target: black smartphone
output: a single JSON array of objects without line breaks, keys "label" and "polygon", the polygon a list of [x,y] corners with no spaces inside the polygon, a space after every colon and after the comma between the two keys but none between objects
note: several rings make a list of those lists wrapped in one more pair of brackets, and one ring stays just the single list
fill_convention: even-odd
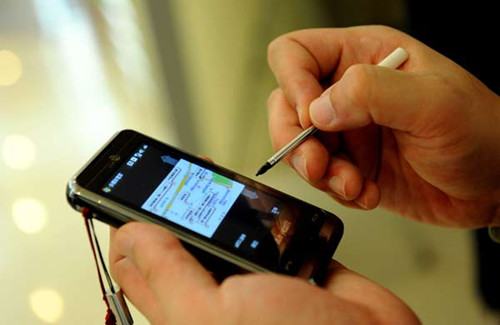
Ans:
[{"label": "black smartphone", "polygon": [[343,234],[343,225],[340,219],[333,214],[217,165],[131,130],[125,130],[116,134],[68,183],[67,196],[69,203],[77,210],[89,209],[94,217],[116,228],[129,221],[149,222],[163,226],[171,230],[203,264],[213,271],[224,269],[224,275],[243,272],[258,272],[279,273],[302,277],[321,286],[325,278],[328,266]]}]

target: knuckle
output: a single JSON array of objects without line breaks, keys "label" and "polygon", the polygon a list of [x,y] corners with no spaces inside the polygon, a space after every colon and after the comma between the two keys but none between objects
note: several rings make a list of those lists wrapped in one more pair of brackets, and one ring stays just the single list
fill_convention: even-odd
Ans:
[{"label": "knuckle", "polygon": [[162,258],[158,258],[158,250],[153,250],[137,247],[138,253],[146,254],[145,259],[147,260],[146,267],[144,270],[144,275],[146,282],[155,281],[156,277],[162,276],[167,268],[175,273],[179,267],[181,269],[185,267],[187,254],[179,240],[173,236],[167,236],[163,238],[160,247],[160,251],[166,252]]},{"label": "knuckle", "polygon": [[282,46],[282,44],[286,39],[286,35],[281,35],[270,42],[267,47],[267,55],[268,61],[271,65],[273,57],[274,58],[276,54]]},{"label": "knuckle", "polygon": [[380,25],[374,25],[372,26],[374,30],[375,30],[381,35],[389,34],[400,33],[398,30],[392,27],[386,25],[382,25],[378,24]]},{"label": "knuckle", "polygon": [[171,233],[168,233],[168,236],[164,236],[162,244],[163,248],[167,251],[171,251],[173,252],[180,251],[184,251],[184,249],[180,241],[176,236]]},{"label": "knuckle", "polygon": [[230,277],[223,281],[220,287],[220,305],[225,312],[225,314],[231,322],[231,324],[240,324],[245,320],[245,316],[243,312],[244,307],[245,303],[241,298],[242,296],[238,293],[243,291],[243,288],[245,284],[245,277],[241,275],[236,275]]},{"label": "knuckle", "polygon": [[286,50],[289,46],[291,42],[298,42],[294,39],[301,31],[295,31],[286,33],[277,37],[270,42],[267,47],[267,56],[268,62],[272,70],[274,63],[279,63],[278,59],[284,55],[288,54]]},{"label": "knuckle", "polygon": [[113,279],[121,286],[123,286],[125,275],[127,274],[128,270],[125,259],[121,259],[110,263],[110,272]]},{"label": "knuckle", "polygon": [[374,70],[368,65],[362,64],[355,64],[347,69],[344,75],[345,79],[345,86],[344,93],[351,105],[357,108],[362,108],[370,105],[370,95],[371,81],[373,78],[373,74]]},{"label": "knuckle", "polygon": [[238,291],[241,289],[245,282],[246,276],[244,275],[234,275],[230,277],[229,277],[222,282],[220,287],[221,291],[221,292],[225,292]]},{"label": "knuckle", "polygon": [[268,110],[269,110],[273,109],[276,105],[284,96],[282,89],[278,88],[276,88],[270,93],[267,100],[267,104]]}]

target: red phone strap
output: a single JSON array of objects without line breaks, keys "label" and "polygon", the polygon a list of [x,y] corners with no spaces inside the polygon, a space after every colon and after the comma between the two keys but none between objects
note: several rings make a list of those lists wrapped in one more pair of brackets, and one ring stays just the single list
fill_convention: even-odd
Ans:
[{"label": "red phone strap", "polygon": [[[105,267],[100,248],[97,239],[90,214],[90,211],[85,207],[82,212],[83,215],[87,233],[96,266],[99,283],[103,297],[107,310],[105,318],[105,325],[117,325],[116,318],[110,307],[108,300],[106,296],[106,292],[102,276],[96,249],[97,248],[101,262],[105,270],[106,276],[109,277],[109,275]],[[113,292],[114,290],[111,284],[110,285]],[[108,283],[110,280],[108,277]]]}]

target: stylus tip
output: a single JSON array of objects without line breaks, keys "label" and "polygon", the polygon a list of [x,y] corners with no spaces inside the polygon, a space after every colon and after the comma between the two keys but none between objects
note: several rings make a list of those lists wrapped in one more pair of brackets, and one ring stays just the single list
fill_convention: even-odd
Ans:
[{"label": "stylus tip", "polygon": [[262,175],[263,174],[269,170],[272,166],[269,162],[267,162],[263,165],[262,165],[256,174],[256,176]]}]

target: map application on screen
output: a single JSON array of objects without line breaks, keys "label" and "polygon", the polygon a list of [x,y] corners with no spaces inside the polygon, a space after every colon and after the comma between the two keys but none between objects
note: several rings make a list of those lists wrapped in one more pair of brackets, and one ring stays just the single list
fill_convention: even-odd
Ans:
[{"label": "map application on screen", "polygon": [[144,203],[141,208],[202,235],[210,239],[244,188],[242,184],[185,160],[181,158]]}]

